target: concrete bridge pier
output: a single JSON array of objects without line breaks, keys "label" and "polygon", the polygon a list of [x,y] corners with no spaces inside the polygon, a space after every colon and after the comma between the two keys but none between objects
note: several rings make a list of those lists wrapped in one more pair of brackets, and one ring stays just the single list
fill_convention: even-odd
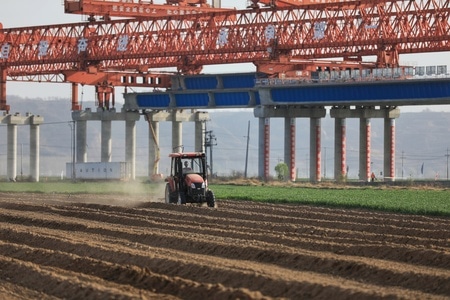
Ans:
[{"label": "concrete bridge pier", "polygon": [[321,118],[325,117],[327,111],[322,107],[303,107],[281,106],[272,107],[266,106],[262,106],[254,108],[254,116],[259,118],[259,153],[258,176],[265,180],[269,179],[270,173],[270,118],[284,118],[284,160],[289,168],[289,179],[293,181],[296,179],[296,175],[295,152],[296,118],[310,118],[311,129],[310,152],[311,158],[310,162],[311,166],[311,181],[315,182],[320,180],[320,154]]},{"label": "concrete bridge pier", "polygon": [[395,180],[395,118],[400,117],[400,110],[395,107],[382,107],[378,108],[370,107],[359,107],[352,109],[345,107],[333,107],[330,112],[331,117],[335,118],[335,179],[339,180],[346,170],[345,155],[346,150],[345,139],[345,118],[359,118],[360,122],[360,129],[359,139],[360,143],[359,158],[359,179],[363,181],[371,181],[371,119],[376,118],[384,118],[384,158],[383,175],[385,180]]},{"label": "concrete bridge pier", "polygon": [[206,112],[199,112],[194,110],[188,111],[184,110],[162,111],[157,110],[155,111],[145,111],[146,118],[149,123],[149,127],[150,131],[149,136],[149,176],[151,176],[159,173],[159,122],[172,122],[172,147],[171,151],[176,152],[183,151],[182,130],[183,122],[195,122],[195,147],[194,151],[204,151],[205,137],[205,131],[206,127],[205,122],[209,120],[209,114]]},{"label": "concrete bridge pier", "polygon": [[111,162],[112,160],[112,123],[111,119],[101,120],[101,162]]},{"label": "concrete bridge pier", "polygon": [[7,178],[11,181],[15,181],[17,174],[17,124],[12,123],[8,123],[7,128]]},{"label": "concrete bridge pier", "polygon": [[152,175],[156,174],[159,174],[159,162],[160,158],[159,137],[159,121],[149,121],[147,120],[149,124],[149,138],[148,161],[148,173],[149,179]]},{"label": "concrete bridge pier", "polygon": [[206,121],[196,120],[195,123],[195,151],[198,152],[205,152],[205,145],[206,139],[205,135],[206,129]]},{"label": "concrete bridge pier", "polygon": [[384,167],[383,165],[384,179],[386,181],[395,181],[395,122],[395,118],[386,117],[384,120]]},{"label": "concrete bridge pier", "polygon": [[194,112],[188,113],[181,111],[173,111],[172,114],[172,152],[181,152],[185,150],[183,149],[182,132],[183,129],[182,124],[184,122],[195,122],[195,142],[194,151],[200,152],[204,152],[205,140],[205,136],[206,126],[205,122],[209,119],[209,115],[202,112]]},{"label": "concrete bridge pier", "polygon": [[371,175],[371,125],[370,118],[360,118],[360,135],[359,144],[360,148],[359,152],[360,154],[359,161],[359,179],[362,181],[370,181]]},{"label": "concrete bridge pier", "polygon": [[135,120],[131,118],[126,118],[125,121],[125,160],[130,166],[130,172],[132,175],[132,179],[134,180],[135,179],[136,169],[136,120]]},{"label": "concrete bridge pier", "polygon": [[335,118],[335,145],[334,150],[335,148],[334,163],[334,178],[338,181],[344,181],[347,175],[346,154],[346,118]]},{"label": "concrete bridge pier", "polygon": [[259,177],[265,179],[263,180],[268,180],[270,175],[270,118],[263,117],[259,117],[259,139],[258,162],[258,173]]},{"label": "concrete bridge pier", "polygon": [[99,109],[94,113],[90,108],[83,111],[72,111],[72,119],[76,124],[76,159],[77,163],[83,163],[87,162],[87,121],[101,121],[101,162],[112,162],[112,121],[125,121],[126,130],[125,145],[125,160],[130,166],[130,179],[134,180],[136,175],[135,170],[136,140],[135,122],[139,120],[140,116],[139,112],[128,112],[126,111],[118,112],[114,109],[107,110]]},{"label": "concrete bridge pier", "polygon": [[6,114],[0,117],[0,123],[7,124],[7,178],[13,182],[17,176],[17,125],[30,125],[30,155],[29,159],[30,171],[30,177],[33,182],[38,182],[40,178],[39,174],[40,160],[40,127],[39,125],[43,123],[43,117],[37,116],[27,113],[26,116],[21,116],[18,112],[14,115]]},{"label": "concrete bridge pier", "polygon": [[86,163],[87,161],[87,121],[85,120],[80,120],[82,119],[75,121],[76,125],[76,162],[79,163]]},{"label": "concrete bridge pier", "polygon": [[287,165],[288,165],[289,169],[289,178],[291,181],[295,181],[297,176],[296,175],[296,161],[295,163],[296,155],[295,147],[296,141],[296,118],[286,117],[284,121],[284,160]]},{"label": "concrete bridge pier", "polygon": [[40,127],[39,125],[32,122],[30,125],[30,174],[31,180],[35,182],[39,182],[40,176],[39,172],[40,162]]},{"label": "concrete bridge pier", "polygon": [[312,117],[314,118],[310,118],[310,182],[321,182],[321,119],[316,117]]},{"label": "concrete bridge pier", "polygon": [[[173,121],[172,122],[172,152],[183,152],[182,132],[183,127],[182,126],[182,122],[180,121],[175,120]],[[176,116],[173,118],[176,119]]]}]

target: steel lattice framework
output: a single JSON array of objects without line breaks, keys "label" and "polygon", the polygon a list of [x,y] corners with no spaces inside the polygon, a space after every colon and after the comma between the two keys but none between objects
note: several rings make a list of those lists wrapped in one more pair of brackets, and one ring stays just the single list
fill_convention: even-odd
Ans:
[{"label": "steel lattice framework", "polygon": [[[135,19],[4,29],[0,29],[0,82],[6,82],[5,76],[16,78],[35,75],[79,73],[84,75],[106,72],[146,73],[155,68],[176,67],[183,73],[198,73],[203,65],[251,62],[261,65],[296,59],[334,58],[338,57],[358,59],[363,56],[376,55],[380,66],[398,65],[398,54],[444,51],[450,51],[450,16],[449,0],[395,1],[349,1],[330,4],[319,4],[213,12],[185,16],[168,16],[144,19]],[[73,82],[83,83],[82,76],[73,76]]]}]

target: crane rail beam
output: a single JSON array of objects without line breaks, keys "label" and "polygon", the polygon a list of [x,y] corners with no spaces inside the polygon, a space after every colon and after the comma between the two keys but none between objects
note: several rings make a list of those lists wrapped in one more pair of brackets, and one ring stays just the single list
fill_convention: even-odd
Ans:
[{"label": "crane rail beam", "polygon": [[162,16],[183,15],[187,15],[226,10],[232,10],[230,9],[214,8],[206,4],[192,5],[193,4],[179,2],[178,5],[172,5],[168,4],[164,5],[160,4],[153,4],[149,1],[129,2],[124,2],[109,0],[64,0],[65,13],[95,16],[102,16],[106,21],[111,17],[145,18]]}]

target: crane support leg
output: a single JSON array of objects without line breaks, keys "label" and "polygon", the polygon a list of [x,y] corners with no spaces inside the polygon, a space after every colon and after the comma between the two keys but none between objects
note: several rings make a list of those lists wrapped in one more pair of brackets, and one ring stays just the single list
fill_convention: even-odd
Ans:
[{"label": "crane support leg", "polygon": [[394,68],[399,66],[399,55],[398,51],[395,46],[391,49],[387,50],[386,49],[379,51],[379,52],[377,56],[377,67],[382,68]]},{"label": "crane support leg", "polygon": [[0,68],[0,110],[5,110],[8,114],[11,106],[7,105],[6,98],[6,84],[7,74],[6,69],[4,69]]},{"label": "crane support leg", "polygon": [[76,111],[81,110],[81,105],[79,104],[78,91],[78,84],[76,83],[72,83],[72,111]]},{"label": "crane support leg", "polygon": [[113,86],[103,85],[98,85],[96,87],[96,91],[98,104],[97,104],[99,109],[100,108],[104,110],[109,110],[109,109],[114,107],[115,105],[114,88]]}]

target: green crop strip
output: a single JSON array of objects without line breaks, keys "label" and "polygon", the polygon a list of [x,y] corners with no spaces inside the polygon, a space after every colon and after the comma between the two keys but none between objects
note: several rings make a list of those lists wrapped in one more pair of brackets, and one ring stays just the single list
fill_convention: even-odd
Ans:
[{"label": "green crop strip", "polygon": [[350,208],[373,209],[377,210],[411,214],[437,215],[450,216],[450,190],[444,190],[391,189],[359,188],[348,189],[332,188],[277,187],[279,186],[248,186],[226,185],[215,185],[211,186],[215,193],[217,199],[226,199],[245,200],[276,203],[302,204]]},{"label": "green crop strip", "polygon": [[[223,199],[242,200],[299,205],[314,205],[345,208],[355,208],[411,214],[450,216],[450,190],[444,189],[397,188],[385,187],[360,187],[344,188],[337,185],[329,187],[292,185],[282,186],[256,185],[229,185],[215,184],[210,186],[219,202]],[[152,184],[141,182],[78,182],[63,181],[59,182],[40,182],[36,183],[22,182],[0,182],[0,192],[64,193],[73,194],[91,194],[142,195],[155,199],[162,199],[164,195],[164,189],[165,183]]]}]

